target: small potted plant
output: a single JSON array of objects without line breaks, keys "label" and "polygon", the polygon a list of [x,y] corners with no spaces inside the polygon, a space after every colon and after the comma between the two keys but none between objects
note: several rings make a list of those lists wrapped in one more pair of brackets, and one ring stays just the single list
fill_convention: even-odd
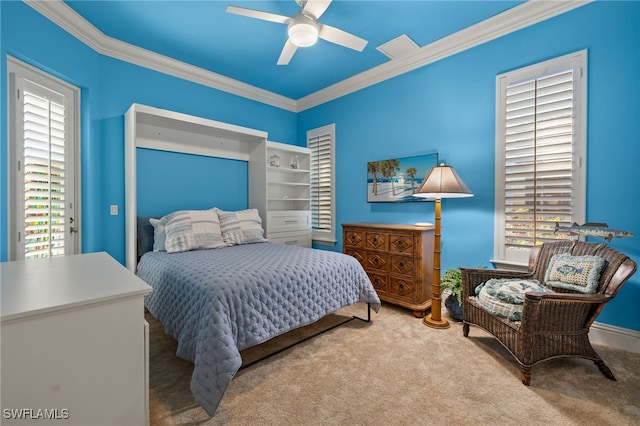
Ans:
[{"label": "small potted plant", "polygon": [[441,290],[450,294],[445,300],[445,306],[452,318],[458,321],[463,321],[462,292],[462,275],[460,269],[456,267],[456,269],[446,269],[441,280]]}]

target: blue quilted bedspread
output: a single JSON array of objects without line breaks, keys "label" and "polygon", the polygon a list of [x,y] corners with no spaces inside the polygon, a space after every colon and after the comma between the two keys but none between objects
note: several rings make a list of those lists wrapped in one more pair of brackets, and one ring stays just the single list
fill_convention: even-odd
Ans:
[{"label": "blue quilted bedspread", "polygon": [[210,415],[214,413],[229,383],[241,365],[240,350],[263,342],[285,332],[311,323],[345,306],[358,302],[368,302],[377,313],[380,301],[368,277],[356,259],[341,253],[290,246],[268,242],[181,253],[152,252],[144,254],[138,266],[138,275],[154,289],[146,296],[145,304],[151,314],[163,324],[166,333],[178,341],[177,355],[194,363],[191,390],[196,400]]}]

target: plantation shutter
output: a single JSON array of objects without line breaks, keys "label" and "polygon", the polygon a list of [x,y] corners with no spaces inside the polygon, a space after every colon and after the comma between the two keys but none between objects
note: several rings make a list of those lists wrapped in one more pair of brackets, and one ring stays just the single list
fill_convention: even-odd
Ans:
[{"label": "plantation shutter", "polygon": [[507,86],[506,104],[505,179],[505,242],[508,248],[530,247],[544,242],[567,238],[565,234],[554,234],[555,223],[567,226],[572,221],[573,133],[573,74],[571,69],[565,72]]},{"label": "plantation shutter", "polygon": [[308,140],[307,145],[311,152],[310,159],[311,214],[312,220],[312,234],[314,240],[335,241],[334,172],[333,168],[334,160],[334,135],[333,126],[331,125],[308,132]]},{"label": "plantation shutter", "polygon": [[534,67],[499,78],[502,96],[501,127],[497,131],[502,133],[502,144],[496,145],[502,156],[497,159],[496,200],[502,202],[496,217],[503,219],[499,225],[503,236],[500,259],[522,262],[527,260],[529,248],[542,243],[570,238],[571,234],[556,232],[556,226],[564,227],[582,219],[584,212],[582,191],[584,191],[580,160],[583,154],[584,138],[581,134],[584,123],[584,108],[579,101],[581,94],[576,91],[582,90],[580,59],[579,54],[574,57],[570,55]]},{"label": "plantation shutter", "polygon": [[42,258],[65,255],[65,233],[66,229],[65,204],[65,147],[66,133],[65,129],[66,113],[63,96],[27,81],[23,93],[23,140],[24,212],[24,245],[25,259]]},{"label": "plantation shutter", "polygon": [[331,185],[332,178],[331,161],[332,152],[331,147],[331,135],[326,134],[310,139],[308,144],[311,151],[311,199],[312,221],[312,229],[322,231],[331,231],[331,206],[332,202]]}]

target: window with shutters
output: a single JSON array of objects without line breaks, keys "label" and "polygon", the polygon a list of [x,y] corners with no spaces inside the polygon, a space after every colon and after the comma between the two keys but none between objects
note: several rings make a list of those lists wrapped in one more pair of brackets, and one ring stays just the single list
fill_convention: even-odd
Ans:
[{"label": "window with shutters", "polygon": [[530,247],[550,241],[569,238],[570,235],[555,231],[557,226],[567,226],[575,222],[583,223],[585,215],[586,91],[586,51],[582,51],[497,76],[496,153],[496,213],[494,262],[501,266],[527,264]]},{"label": "window with shutters", "polygon": [[310,161],[311,178],[310,176],[311,197],[312,237],[314,242],[336,243],[335,216],[335,170],[334,166],[335,156],[335,124],[307,131],[307,146],[311,150]]},{"label": "window with shutters", "polygon": [[75,180],[76,138],[76,109],[78,90],[65,83],[10,57],[8,61],[10,93],[9,111],[10,205],[9,236],[10,260],[46,258],[76,253],[79,226],[78,215],[75,208],[76,188]]}]

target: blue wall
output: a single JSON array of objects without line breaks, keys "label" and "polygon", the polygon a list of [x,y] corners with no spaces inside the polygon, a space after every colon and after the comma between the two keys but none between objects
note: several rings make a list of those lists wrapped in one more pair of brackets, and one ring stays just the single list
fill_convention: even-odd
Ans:
[{"label": "blue wall", "polygon": [[[124,114],[133,102],[267,131],[271,140],[296,144],[296,114],[180,79],[98,54],[22,2],[2,2],[0,4],[1,16],[1,70],[0,116],[2,128],[6,130],[6,58],[8,54],[46,71],[80,88],[82,93],[81,130],[82,238],[82,252],[106,251],[122,263],[125,255],[124,212]],[[7,134],[4,130],[0,136],[0,166],[3,170],[0,194],[0,261],[7,261],[7,177],[4,171],[7,163]],[[228,196],[220,207],[235,206],[244,209],[247,205],[247,178],[224,183],[226,188],[235,196]],[[109,207],[112,203],[120,206],[120,215],[114,216],[109,215]],[[230,164],[222,168],[227,171],[239,167],[234,160],[227,160]],[[176,161],[190,161],[185,157],[178,156]],[[175,179],[185,178],[183,174],[176,173]],[[200,195],[195,191],[191,194],[195,198]]]},{"label": "blue wall", "polygon": [[[442,267],[489,265],[493,255],[495,132],[495,81],[498,74],[583,49],[588,49],[588,78],[587,221],[608,222],[611,226],[634,232],[637,237],[614,240],[609,245],[626,253],[640,264],[640,166],[640,52],[640,2],[597,2],[568,13],[331,102],[298,114],[298,138],[303,139],[305,130],[336,122],[336,140],[337,224],[356,221],[413,223],[417,221],[433,221],[433,204],[367,204],[365,195],[367,161],[406,156],[438,151],[440,160],[453,166],[474,193],[474,198],[442,200]],[[605,308],[598,321],[640,331],[640,316],[635,306],[640,298],[640,272],[624,286],[617,298]],[[340,250],[342,246],[341,240],[334,250]]]},{"label": "blue wall", "polygon": [[[390,204],[366,202],[366,161],[438,152],[440,159],[454,166],[476,196],[472,198],[443,200],[443,267],[488,265],[493,252],[495,80],[497,74],[582,49],[589,50],[587,197],[587,220],[608,222],[612,226],[634,232],[637,237],[612,241],[611,245],[640,261],[640,222],[637,218],[640,205],[640,78],[640,2],[597,2],[318,107],[295,114],[97,54],[22,2],[0,2],[1,35],[0,86],[0,128],[6,129],[6,54],[10,54],[82,88],[82,210],[83,252],[105,250],[123,263],[124,257],[124,112],[135,102],[267,131],[272,140],[303,145],[306,130],[336,122],[337,152],[337,222],[402,222],[433,221],[433,203]],[[640,331],[640,318],[634,305],[640,298],[640,274],[636,274],[599,318],[600,322]],[[237,186],[228,186],[228,193],[212,192],[223,208],[242,208],[247,204],[246,183],[242,176],[247,166],[226,159],[221,163],[207,163],[202,179],[215,176],[211,170],[220,168],[226,176],[237,176]],[[7,143],[5,130],[0,133],[0,166],[3,170],[0,191],[0,260],[7,260]],[[153,153],[142,153],[142,161],[172,162]],[[170,207],[153,195],[148,208]],[[109,216],[110,204],[122,206],[120,216]],[[180,163],[190,165],[201,160],[178,156]],[[195,199],[202,188],[193,188],[193,195]],[[172,183],[159,179],[159,186]]]}]

